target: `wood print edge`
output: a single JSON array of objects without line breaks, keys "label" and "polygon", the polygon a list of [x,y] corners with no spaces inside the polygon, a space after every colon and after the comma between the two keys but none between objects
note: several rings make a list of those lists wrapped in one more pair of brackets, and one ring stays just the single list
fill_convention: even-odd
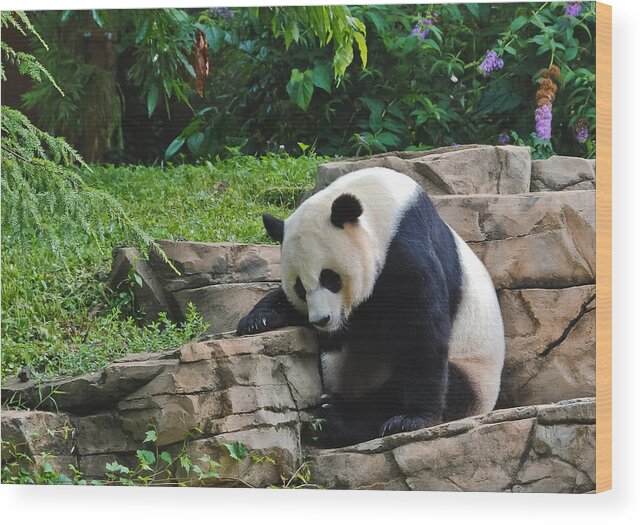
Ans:
[{"label": "wood print edge", "polygon": [[612,6],[596,2],[597,15],[596,24],[597,100],[596,200],[597,242],[596,246],[597,266],[596,358],[596,381],[597,403],[596,432],[596,493],[612,489],[612,291],[611,287],[612,275],[612,106]]}]

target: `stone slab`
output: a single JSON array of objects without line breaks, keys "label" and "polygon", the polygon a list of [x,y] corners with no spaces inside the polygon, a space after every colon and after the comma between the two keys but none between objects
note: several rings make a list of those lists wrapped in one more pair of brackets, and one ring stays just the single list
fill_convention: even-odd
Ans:
[{"label": "stone slab", "polygon": [[410,155],[401,156],[392,154],[350,161],[340,161],[319,165],[315,191],[319,191],[344,174],[361,169],[372,167],[386,167],[405,174],[412,178],[430,195],[500,194],[521,193],[529,191],[531,164],[529,149],[524,147],[510,146],[474,146],[448,150],[443,149],[426,152],[424,156]]},{"label": "stone slab", "polygon": [[515,195],[453,196],[434,197],[433,201],[440,216],[464,239],[483,262],[490,273],[496,288],[559,288],[594,283],[596,270],[596,250],[595,191],[569,191]]},{"label": "stone slab", "polygon": [[539,191],[562,191],[586,189],[595,189],[595,182],[596,178],[595,167],[595,160],[575,157],[561,156],[553,156],[544,160],[536,160],[532,161],[531,170],[531,178],[530,191],[534,192]]},{"label": "stone slab", "polygon": [[270,291],[278,287],[280,283],[272,282],[254,282],[250,283],[240,283],[212,285],[199,288],[182,290],[174,293],[175,300],[182,315],[185,316],[189,307],[189,302],[193,304],[206,322],[210,324],[207,334],[219,334],[235,331],[240,319],[251,311],[255,304]]}]

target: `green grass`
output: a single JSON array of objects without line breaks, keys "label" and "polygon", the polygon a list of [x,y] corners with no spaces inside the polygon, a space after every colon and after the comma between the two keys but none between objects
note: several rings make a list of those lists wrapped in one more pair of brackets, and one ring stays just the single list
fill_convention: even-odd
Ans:
[{"label": "green grass", "polygon": [[[139,327],[136,323],[130,293],[107,294],[104,284],[109,272],[113,248],[127,244],[120,229],[114,224],[107,239],[100,241],[81,233],[70,233],[75,249],[58,256],[45,244],[33,243],[26,248],[14,243],[9,232],[2,231],[2,376],[13,375],[23,366],[27,366],[38,376],[74,375],[98,369],[119,356],[136,351],[156,351],[175,347],[199,335],[205,328],[197,311],[183,325],[177,326],[162,318],[157,326]],[[82,174],[92,186],[106,191],[116,197],[133,220],[154,237],[212,242],[268,242],[260,217],[265,211],[285,218],[294,208],[301,192],[313,186],[316,167],[324,159],[312,155],[295,158],[284,155],[270,155],[261,158],[234,156],[222,162],[159,168],[92,166],[92,173]],[[48,217],[54,224],[57,217]]]}]

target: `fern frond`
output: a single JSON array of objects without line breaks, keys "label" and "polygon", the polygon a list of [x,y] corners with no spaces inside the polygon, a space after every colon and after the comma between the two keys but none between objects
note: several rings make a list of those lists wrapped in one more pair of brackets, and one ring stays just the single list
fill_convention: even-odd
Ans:
[{"label": "fern frond", "polygon": [[[84,234],[98,245],[110,234],[110,228],[117,227],[123,231],[124,242],[137,245],[145,255],[150,247],[167,261],[159,245],[129,217],[120,204],[112,195],[92,187],[86,183],[82,175],[83,170],[91,171],[76,152],[63,140],[37,129],[20,111],[2,106],[2,174],[2,222],[4,239],[8,243],[26,247],[35,242],[45,242],[56,253],[61,253],[63,249],[79,250],[70,239],[78,239],[73,233]],[[56,217],[55,222],[50,219],[51,215]]]},{"label": "fern frond", "polygon": [[[35,36],[46,50],[50,50],[48,46],[39,33],[35,28],[28,18],[24,11],[12,11],[13,16],[9,18],[13,26],[17,28],[25,36],[25,32],[20,28],[16,18],[19,18],[22,23],[25,26],[26,30]],[[4,24],[4,18],[3,21]]]}]

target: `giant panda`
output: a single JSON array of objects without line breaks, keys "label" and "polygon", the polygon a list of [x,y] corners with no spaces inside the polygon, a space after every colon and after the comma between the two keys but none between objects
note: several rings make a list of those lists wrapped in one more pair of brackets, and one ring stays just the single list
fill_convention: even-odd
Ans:
[{"label": "giant panda", "polygon": [[282,287],[268,294],[238,324],[237,335],[257,333],[288,325],[311,325],[319,333],[321,370],[323,386],[324,432],[328,446],[343,446],[394,433],[409,431],[492,410],[497,400],[505,352],[502,316],[492,281],[485,267],[463,240],[438,215],[431,201],[415,180],[387,168],[368,168],[346,174],[303,202],[285,222],[266,213],[262,218],[268,235],[281,244]]}]

